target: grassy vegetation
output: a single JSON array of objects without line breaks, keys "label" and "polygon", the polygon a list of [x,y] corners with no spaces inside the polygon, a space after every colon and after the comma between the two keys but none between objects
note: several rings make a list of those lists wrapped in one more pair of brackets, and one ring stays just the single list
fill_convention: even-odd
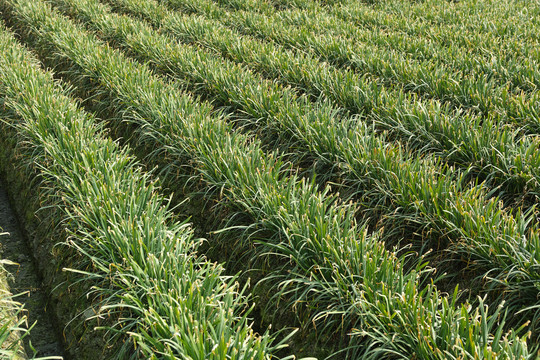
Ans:
[{"label": "grassy vegetation", "polygon": [[195,178],[206,182],[209,191],[217,188],[234,211],[240,211],[253,219],[255,229],[263,228],[275,235],[263,239],[256,238],[260,256],[271,252],[288,260],[266,275],[266,280],[276,282],[272,303],[301,309],[306,317],[318,324],[320,340],[335,333],[348,335],[349,356],[391,357],[398,353],[408,356],[443,358],[450,356],[529,357],[524,338],[517,337],[515,332],[504,334],[504,322],[500,307],[495,306],[491,312],[480,299],[478,307],[457,303],[457,294],[446,297],[432,285],[419,286],[421,267],[411,272],[404,271],[401,258],[386,249],[376,234],[368,237],[364,227],[356,225],[354,205],[342,205],[326,190],[320,194],[313,184],[286,175],[289,171],[278,155],[263,153],[257,140],[234,131],[219,113],[213,114],[209,106],[181,93],[178,89],[153,76],[147,67],[128,60],[121,54],[108,48],[39,1],[3,1],[11,21],[19,27],[33,46],[49,58],[71,66],[65,76],[73,79],[75,84],[93,84],[84,91],[98,97],[108,111],[136,124],[134,135],[139,143],[156,150],[148,155],[149,162],[156,164],[168,163],[166,177],[175,173],[174,167],[192,166]]},{"label": "grassy vegetation", "polygon": [[[0,79],[0,110],[18,140],[14,151],[27,160],[23,165],[40,175],[38,185],[47,205],[57,208],[65,239],[83,260],[74,272],[94,285],[87,294],[101,309],[93,318],[107,317],[106,337],[120,358],[275,358],[289,355],[282,345],[290,339],[286,326],[301,327],[292,349],[300,355],[330,355],[335,358],[518,359],[538,358],[540,323],[540,235],[536,205],[540,191],[540,153],[536,53],[537,36],[524,26],[530,6],[515,16],[516,5],[506,1],[447,5],[464,19],[458,26],[449,16],[443,1],[433,0],[430,15],[422,16],[430,2],[405,5],[393,0],[366,5],[358,1],[274,0],[105,0],[0,0],[2,15],[47,66],[56,67],[58,75],[70,82],[89,110],[106,119],[112,134],[131,146],[152,174],[145,174],[125,149],[106,137],[96,117],[79,109],[52,76],[39,70],[35,60],[6,33],[1,36]],[[222,222],[208,230],[221,235],[221,243],[206,242],[204,249],[230,251],[229,274],[240,268],[255,276],[255,287],[237,285],[238,275],[225,277],[223,268],[197,253],[200,244],[186,224],[177,221],[167,200],[157,191],[153,177],[158,175],[172,197],[197,189],[209,203],[220,204],[209,210]],[[256,328],[277,323],[280,335],[258,334],[250,326],[249,294],[261,302],[255,314]],[[503,13],[517,22],[504,28]],[[498,16],[491,23],[482,18],[487,15]]]},{"label": "grassy vegetation", "polygon": [[[420,231],[427,228],[440,229],[437,235],[451,242],[451,250],[476,262],[478,268],[491,271],[492,278],[484,282],[484,290],[501,296],[501,282],[505,281],[506,291],[520,293],[516,303],[510,303],[516,312],[536,302],[535,268],[538,243],[535,227],[529,228],[530,215],[524,216],[518,212],[514,218],[511,212],[501,210],[497,199],[483,200],[486,196],[480,187],[466,189],[452,181],[451,168],[441,174],[437,174],[437,164],[432,162],[408,160],[407,154],[366,133],[365,140],[361,138],[362,133],[352,133],[348,130],[339,133],[339,127],[332,145],[346,142],[347,146],[322,152],[322,160],[331,163],[340,151],[346,152],[345,161],[363,161],[362,168],[352,175],[357,183],[363,176],[363,183],[355,189],[359,192],[367,192],[373,208],[379,203],[379,211],[388,212],[395,231],[399,222],[413,221]],[[77,1],[56,1],[65,7],[71,3],[70,10],[84,16],[102,36],[114,43],[118,43],[141,59],[151,61],[160,69],[184,77],[192,76],[187,80],[195,83],[207,93],[217,92],[218,97],[236,97],[227,105],[248,106],[254,112],[257,93],[265,94],[260,87],[253,92],[255,81],[249,82],[242,90],[234,86],[245,78],[233,72],[235,68],[224,70],[210,57],[204,58],[189,48],[177,47],[165,37],[157,35],[145,26],[124,17],[116,17],[108,14],[107,9],[93,2]],[[321,146],[320,139],[328,142],[327,128],[336,128],[330,117],[302,116],[287,112],[280,116],[279,106],[275,106],[270,116],[262,111],[270,108],[266,106],[251,118],[253,122],[267,119],[277,121],[289,121],[283,127],[297,137],[309,135],[302,127],[304,118],[309,118],[311,127],[319,119],[318,135],[308,140],[311,149]],[[435,244],[440,252],[446,245],[440,240]],[[524,271],[517,278],[514,271],[517,266]],[[377,153],[376,149],[386,148],[386,153]],[[277,90],[270,99],[279,99]],[[386,201],[391,203],[381,210],[381,205]],[[402,206],[399,213],[394,212],[395,206]],[[530,313],[522,315],[524,319],[531,318]],[[290,105],[282,108],[289,110],[296,104]],[[531,238],[523,245],[522,238]],[[301,105],[309,108],[309,102]],[[472,213],[474,220],[468,218]],[[434,206],[426,207],[430,202]],[[501,237],[501,232],[508,236]]]},{"label": "grassy vegetation", "polygon": [[[518,60],[525,60],[523,69],[532,64],[527,60],[533,58],[537,52],[538,37],[535,28],[538,24],[534,17],[538,15],[538,8],[534,3],[523,1],[489,1],[478,3],[434,1],[400,9],[398,1],[389,1],[372,8],[363,6],[356,2],[344,3],[331,8],[330,12],[341,18],[358,26],[369,26],[377,28],[384,28],[403,33],[406,40],[420,36],[440,45],[448,44],[459,49],[463,49],[472,54],[477,53],[487,55],[500,52],[511,56],[502,57],[499,61],[519,64]],[[538,84],[538,76],[535,72],[533,67],[528,67],[528,72],[534,81],[530,81],[529,85]],[[460,23],[455,23],[455,15],[461,19]],[[496,63],[492,61],[487,64]]]},{"label": "grassy vegetation", "polygon": [[[523,61],[504,63],[499,65],[490,59],[477,58],[465,51],[459,51],[458,47],[440,47],[427,56],[417,56],[419,47],[418,43],[423,37],[405,40],[398,36],[393,37],[386,32],[378,32],[351,26],[350,22],[342,21],[329,15],[324,9],[316,13],[288,14],[268,12],[259,13],[252,11],[231,11],[221,8],[211,1],[169,0],[164,2],[176,8],[187,9],[217,20],[243,34],[251,35],[266,41],[270,40],[300,53],[309,53],[323,60],[340,67],[350,68],[363,75],[370,75],[380,84],[395,85],[407,91],[417,93],[425,97],[433,97],[454,105],[484,114],[491,113],[493,117],[505,119],[509,121],[526,119],[533,113],[537,124],[538,114],[534,105],[539,101],[536,93],[521,93],[521,88],[511,86],[515,83],[522,84],[527,91],[532,83],[536,89],[534,73],[529,70],[534,65],[533,58],[529,59],[529,66],[523,66]],[[329,24],[340,31],[332,31],[321,24]],[[413,49],[398,48],[404,44],[409,44]],[[432,48],[432,44],[424,44],[427,48]],[[476,64],[492,64],[483,67]],[[453,59],[449,66],[447,59]]]},{"label": "grassy vegetation", "polygon": [[[332,69],[307,55],[298,55],[268,43],[245,37],[204,18],[183,16],[171,12],[152,1],[117,0],[112,2],[114,7],[151,21],[165,37],[147,34],[160,40],[160,44],[144,43],[144,39],[129,37],[123,43],[116,38],[135,31],[150,32],[146,26],[134,25],[127,19],[117,20],[115,25],[94,25],[107,39],[125,47],[142,59],[151,59],[162,71],[171,72],[178,77],[185,78],[202,94],[214,93],[214,101],[237,109],[251,118],[251,123],[262,124],[270,117],[280,118],[287,117],[315,118],[320,122],[328,122],[328,117],[343,117],[339,120],[351,128],[365,126],[363,122],[390,133],[391,138],[397,137],[420,155],[432,153],[457,167],[467,169],[470,174],[486,182],[489,187],[495,188],[508,199],[527,199],[537,194],[540,177],[537,171],[540,158],[538,136],[523,136],[522,131],[494,118],[453,111],[438,101],[424,102],[397,91],[388,91],[366,77],[359,78],[353,72]],[[278,86],[230,63],[203,53],[195,46],[178,46],[166,37],[171,34],[187,44],[195,42],[236,62],[261,72],[266,76],[278,79],[312,98],[329,98],[333,104],[310,105],[304,96],[296,97],[294,91]],[[89,8],[87,16],[99,16],[100,10]],[[278,128],[274,130],[274,137],[287,133]],[[355,113],[363,115],[358,119],[349,117]],[[267,135],[268,129],[260,132]]]},{"label": "grassy vegetation", "polygon": [[271,345],[271,338],[266,334],[258,335],[249,327],[247,297],[234,276],[223,276],[221,266],[210,262],[196,252],[200,242],[185,223],[177,223],[169,208],[168,201],[158,193],[158,189],[127,151],[108,139],[94,117],[79,109],[73,100],[66,96],[67,90],[52,79],[52,73],[43,72],[34,58],[3,28],[0,34],[0,94],[3,125],[14,129],[18,145],[15,150],[24,160],[19,166],[34,169],[40,178],[42,192],[35,195],[47,200],[44,206],[53,206],[60,209],[67,244],[78,251],[77,267],[70,270],[80,275],[79,280],[93,284],[85,295],[99,303],[94,317],[109,320],[104,323],[112,345],[118,350],[117,356],[122,358],[267,359],[280,345]]},{"label": "grassy vegetation", "polygon": [[[502,64],[519,67],[521,71],[526,71],[530,79],[520,83],[530,89],[530,85],[538,84],[532,61],[537,52],[538,37],[534,29],[538,23],[535,18],[539,11],[535,4],[527,1],[448,2],[439,0],[412,4],[405,6],[399,1],[376,2],[367,7],[365,2],[338,2],[331,4],[322,4],[318,1],[306,0],[287,2],[286,6],[280,1],[225,0],[216,2],[222,7],[231,10],[239,10],[267,14],[275,13],[276,8],[285,10],[277,14],[283,22],[304,26],[308,25],[311,30],[317,33],[325,32],[344,36],[352,34],[366,34],[361,31],[368,28],[375,34],[382,32],[389,38],[387,45],[401,52],[424,58],[430,56],[437,57],[441,48],[459,57],[465,52],[469,57],[464,60],[476,69],[502,69],[501,74],[508,74]],[[213,10],[217,8],[209,2],[199,2],[199,7],[188,0],[174,0],[183,10],[195,12],[199,9]],[[512,54],[494,61],[493,54],[500,55]],[[483,55],[482,61],[477,62],[468,60],[477,60],[474,55]],[[454,64],[445,62],[449,67]],[[358,39],[366,39],[360,35]]]}]

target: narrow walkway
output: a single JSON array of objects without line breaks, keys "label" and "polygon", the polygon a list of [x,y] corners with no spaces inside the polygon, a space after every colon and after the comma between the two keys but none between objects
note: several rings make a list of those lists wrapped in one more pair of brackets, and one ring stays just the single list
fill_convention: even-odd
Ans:
[{"label": "narrow walkway", "polygon": [[35,266],[33,257],[10,204],[4,185],[0,180],[0,229],[10,235],[0,236],[0,258],[7,259],[20,264],[16,266],[5,266],[6,270],[12,275],[9,281],[10,290],[13,294],[28,293],[15,299],[24,304],[30,324],[38,321],[31,331],[29,337],[25,338],[25,346],[27,354],[32,357],[33,352],[30,347],[29,341],[32,347],[36,349],[38,357],[53,356],[64,356],[63,346],[58,338],[58,332],[51,321],[51,311],[47,312],[47,297],[45,291],[41,287],[41,282]]}]

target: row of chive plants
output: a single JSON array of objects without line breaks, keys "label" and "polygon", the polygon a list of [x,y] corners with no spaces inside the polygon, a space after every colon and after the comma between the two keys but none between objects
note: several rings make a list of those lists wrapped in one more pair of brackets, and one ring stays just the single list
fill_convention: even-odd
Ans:
[{"label": "row of chive plants", "polygon": [[[208,49],[218,49],[218,53],[239,64],[245,64],[269,77],[278,77],[285,84],[292,85],[313,96],[324,96],[340,107],[353,113],[361,113],[381,127],[398,136],[419,152],[434,152],[446,161],[474,172],[492,187],[501,186],[511,199],[529,192],[537,193],[540,177],[537,173],[539,157],[537,136],[522,136],[520,132],[491,119],[451,112],[436,102],[423,103],[395,92],[388,92],[365,80],[356,78],[352,73],[344,71],[332,71],[313,58],[299,56],[253,39],[241,37],[230,30],[203,19],[184,16],[169,12],[165,8],[150,0],[142,3],[132,0],[111,0],[114,7],[147,19],[161,29],[162,34],[172,35],[188,44],[194,42]],[[144,49],[139,46],[138,57],[159,57],[160,67],[182,76],[200,77],[192,80],[203,92],[221,92],[221,101],[240,110],[260,122],[270,117],[278,117],[280,113],[291,113],[294,91],[272,84],[257,88],[262,81],[255,75],[226,61],[202,54],[199,48],[172,44],[167,54],[158,49]],[[308,116],[310,105],[304,104],[294,113],[302,117]],[[99,30],[110,38],[115,38],[114,29],[101,26]],[[330,114],[334,111],[324,104],[318,107],[329,109],[323,113]],[[258,110],[254,105],[261,102],[265,105]],[[302,103],[308,102],[300,97]]]},{"label": "row of chive plants", "polygon": [[[126,150],[107,137],[94,117],[79,109],[77,104],[67,96],[65,88],[53,80],[53,74],[41,71],[37,61],[3,28],[0,35],[0,83],[1,115],[5,119],[3,128],[18,139],[15,152],[21,156],[21,166],[35,169],[42,178],[39,197],[47,198],[48,205],[60,208],[69,244],[82,255],[75,270],[94,285],[87,295],[99,301],[100,308],[96,316],[113,318],[115,322],[109,325],[110,345],[117,347],[121,358],[214,359],[266,359],[277,350],[269,336],[256,334],[249,325],[247,299],[234,277],[223,275],[223,268],[196,253],[200,243],[187,225],[176,221],[165,198],[157,192],[156,185]],[[130,337],[121,347],[123,337]],[[29,182],[33,179],[20,179]]]},{"label": "row of chive plants", "polygon": [[[478,44],[467,43],[468,47],[463,47],[456,44],[449,46],[435,42],[430,38],[423,36],[412,37],[386,28],[363,27],[332,15],[325,8],[315,7],[299,10],[295,9],[276,13],[268,3],[255,4],[248,0],[224,0],[219,2],[227,8],[239,9],[239,1],[247,4],[242,8],[241,16],[244,20],[253,11],[258,13],[258,19],[262,15],[269,21],[293,26],[297,33],[302,33],[305,38],[323,35],[326,42],[331,36],[333,43],[328,46],[346,48],[350,55],[354,54],[354,61],[361,64],[363,71],[381,75],[391,83],[408,83],[414,91],[433,96],[443,96],[449,100],[467,106],[475,106],[474,101],[467,100],[467,96],[459,92],[456,86],[452,87],[452,81],[463,81],[463,77],[473,77],[477,83],[482,83],[483,89],[503,93],[534,89],[538,84],[538,75],[530,70],[535,65],[534,48],[524,54],[522,48],[518,54],[512,49],[503,49],[504,45],[513,44],[518,47],[513,39],[505,39],[501,45],[499,40],[496,46],[491,45],[488,52],[477,54]],[[380,62],[386,58],[384,66],[375,62],[374,57]],[[223,17],[222,11],[218,11],[214,16]],[[470,34],[460,34],[466,38],[471,38]],[[421,60],[420,67],[413,59]],[[442,77],[446,81],[436,81]],[[213,10],[219,10],[216,5]],[[366,56],[361,54],[368,54],[373,56]],[[339,56],[343,56],[342,50]]]},{"label": "row of chive plants", "polygon": [[[393,208],[387,209],[395,228],[397,218],[413,219],[422,228],[440,228],[440,235],[460,244],[466,236],[471,242],[467,250],[473,259],[482,259],[486,269],[499,274],[495,283],[488,282],[489,286],[499,287],[499,282],[512,276],[515,265],[519,264],[529,269],[530,296],[528,300],[520,299],[516,305],[517,310],[534,303],[535,291],[533,286],[535,277],[533,268],[538,261],[537,244],[538,232],[535,227],[529,229],[526,225],[530,218],[517,213],[517,219],[501,211],[497,204],[497,200],[483,201],[485,195],[477,188],[461,194],[462,189],[451,178],[452,168],[441,176],[437,174],[436,163],[410,159],[407,155],[400,152],[398,148],[392,149],[380,139],[366,134],[364,139],[356,137],[354,143],[350,137],[336,139],[335,143],[347,142],[349,151],[363,149],[356,154],[357,159],[364,154],[362,173],[364,192],[371,188],[371,204],[382,203],[388,198],[403,210],[396,215]],[[129,52],[134,53],[143,60],[148,60],[162,70],[172,70],[179,69],[181,78],[192,75],[191,83],[209,85],[201,92],[212,93],[219,89],[217,97],[233,96],[232,105],[247,104],[252,112],[261,96],[265,98],[264,94],[242,100],[242,95],[247,95],[252,88],[260,93],[262,88],[253,82],[241,90],[234,86],[246,76],[235,74],[233,69],[222,70],[218,61],[212,62],[211,58],[203,58],[199,52],[184,52],[182,47],[177,47],[164,36],[159,36],[150,29],[131,19],[110,14],[107,8],[92,0],[58,0],[53,2],[72,14],[77,13],[91,23],[94,29],[109,41],[122,44]],[[302,118],[309,118],[310,124],[314,123],[313,117],[303,115],[287,126],[288,133],[301,127]],[[468,204],[476,215],[472,223],[459,204]],[[273,120],[286,119],[294,121],[291,115],[278,116],[279,106],[271,112]],[[521,247],[522,239],[528,239],[528,231],[532,232],[530,245],[525,252]],[[494,256],[487,253],[486,244],[496,245],[497,250]],[[521,253],[519,260],[505,256],[509,249],[514,253]],[[328,122],[320,126],[321,133],[336,126]],[[231,75],[229,81],[213,84],[218,77]],[[264,118],[264,112],[254,115],[253,120]],[[376,150],[386,146],[387,152],[380,154]],[[413,184],[418,183],[418,178],[423,179],[415,189]],[[431,208],[425,206],[429,202],[435,202]],[[502,222],[494,226],[492,219]],[[348,159],[355,157],[353,153],[348,153]],[[271,98],[277,98],[280,92],[276,92]],[[290,110],[294,104],[282,107]],[[310,149],[321,144],[309,144]],[[322,158],[327,162],[331,162],[333,158]],[[501,233],[510,236],[501,239]],[[486,221],[492,225],[485,228]],[[269,111],[267,102],[264,110]],[[370,181],[365,177],[374,177]]]},{"label": "row of chive plants", "polygon": [[[335,198],[316,192],[310,183],[281,176],[283,166],[262,152],[255,141],[247,143],[248,138],[235,132],[218,116],[184,118],[186,104],[191,98],[181,97],[178,89],[154,78],[146,67],[127,60],[120,54],[105,47],[64,18],[57,15],[41,2],[5,1],[11,19],[30,34],[34,34],[33,44],[48,54],[56,54],[61,61],[69,57],[73,61],[72,76],[91,79],[102,98],[107,94],[111,105],[124,119],[138,123],[135,135],[141,143],[151,143],[154,149],[162,149],[175,160],[189,155],[198,174],[210,186],[219,188],[226,198],[275,235],[269,239],[259,239],[261,256],[270,252],[287,258],[289,263],[266,274],[265,280],[273,279],[275,294],[271,300],[274,304],[280,300],[287,306],[304,309],[320,327],[321,333],[350,332],[348,352],[353,356],[359,353],[368,356],[416,353],[426,357],[442,357],[468,353],[477,358],[481,352],[505,352],[506,356],[524,356],[523,344],[502,338],[502,326],[493,315],[500,315],[500,307],[490,318],[481,300],[478,308],[455,304],[455,294],[449,298],[442,296],[433,285],[418,288],[419,273],[415,271],[404,273],[400,259],[386,249],[376,236],[366,236],[365,230],[354,223],[354,207],[334,205]],[[402,318],[390,315],[396,311],[403,313]],[[155,151],[147,157],[159,157],[161,153]]]},{"label": "row of chive plants", "polygon": [[[527,108],[527,104],[538,99],[537,94],[521,93],[521,89],[512,88],[512,83],[530,84],[531,79],[523,79],[523,71],[528,74],[533,63],[523,67],[521,63],[503,64],[501,68],[492,68],[478,69],[478,64],[490,63],[484,59],[471,60],[471,55],[461,50],[457,54],[449,53],[448,48],[440,49],[439,54],[442,62],[432,61],[432,56],[427,59],[413,59],[403,55],[401,51],[387,48],[392,42],[403,43],[400,39],[393,40],[384,33],[376,33],[370,29],[358,30],[349,39],[339,34],[333,35],[326,32],[315,34],[309,27],[295,23],[289,24],[277,14],[261,14],[245,11],[231,12],[219,7],[208,0],[209,6],[198,5],[205,16],[216,19],[242,33],[264,39],[269,39],[295,51],[307,52],[338,67],[351,69],[362,74],[370,74],[383,84],[394,85],[419,94],[441,99],[454,105],[464,107],[483,113],[494,113],[500,117],[513,117],[515,113]],[[167,0],[167,3],[176,5],[178,1],[184,6],[187,0]],[[448,65],[448,59],[452,59],[454,65],[463,63],[465,67],[458,65],[452,70]],[[377,39],[362,39],[362,32]],[[322,19],[316,18],[313,23],[322,23]],[[414,44],[416,39],[408,42]],[[516,55],[512,53],[511,59]]]}]

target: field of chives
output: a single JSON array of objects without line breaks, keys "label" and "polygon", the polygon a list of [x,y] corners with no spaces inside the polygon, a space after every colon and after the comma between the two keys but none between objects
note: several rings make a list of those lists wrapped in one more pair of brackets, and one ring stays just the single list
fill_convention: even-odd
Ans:
[{"label": "field of chives", "polygon": [[[46,288],[69,359],[540,359],[540,232],[538,203],[540,193],[540,2],[520,0],[403,1],[323,0],[0,0],[0,173],[8,184]],[[32,331],[21,330],[26,314],[9,294],[0,314],[0,357],[25,358],[15,331],[32,340]]]}]

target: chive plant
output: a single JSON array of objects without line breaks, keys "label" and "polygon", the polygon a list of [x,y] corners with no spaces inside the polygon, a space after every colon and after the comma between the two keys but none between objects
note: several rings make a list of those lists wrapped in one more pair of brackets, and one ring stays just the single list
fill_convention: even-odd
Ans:
[{"label": "chive plant", "polygon": [[[42,71],[37,62],[4,28],[0,34],[0,107],[4,128],[12,129],[17,141],[15,152],[23,162],[17,166],[33,168],[42,178],[38,194],[47,205],[60,208],[68,244],[80,253],[77,267],[71,270],[81,275],[81,281],[90,281],[93,285],[85,296],[99,300],[99,311],[95,316],[115,320],[108,328],[110,345],[118,348],[120,358],[181,359],[268,359],[281,346],[273,344],[268,334],[257,335],[251,327],[248,318],[250,308],[243,288],[239,287],[236,276],[224,276],[222,267],[196,254],[201,241],[195,238],[187,224],[176,221],[165,198],[160,194],[155,184],[126,150],[107,137],[94,117],[79,109],[75,102],[67,96],[65,88],[53,80],[52,73]],[[130,338],[122,346],[123,337]]]},{"label": "chive plant", "polygon": [[[142,144],[150,145],[157,150],[147,156],[158,164],[165,154],[172,164],[188,157],[196,176],[210,188],[219,189],[224,201],[230,202],[232,207],[251,216],[256,225],[272,231],[274,236],[258,239],[260,256],[271,252],[287,260],[285,264],[268,273],[264,279],[274,284],[271,303],[304,310],[324,334],[351,334],[348,338],[349,346],[344,349],[353,359],[359,356],[392,358],[397,354],[430,358],[465,356],[472,358],[489,357],[530,357],[523,336],[518,336],[520,329],[504,334],[504,315],[497,306],[491,313],[483,303],[478,307],[456,303],[456,294],[444,296],[431,284],[420,288],[419,279],[422,265],[415,271],[404,273],[401,259],[386,248],[376,235],[368,236],[364,227],[357,225],[354,219],[354,206],[337,204],[335,197],[315,191],[313,184],[292,176],[284,177],[284,165],[277,155],[262,152],[259,142],[233,130],[221,116],[204,111],[204,106],[183,95],[178,89],[153,76],[147,66],[138,64],[105,46],[53,11],[43,1],[2,1],[10,20],[25,33],[34,47],[60,61],[71,61],[70,76],[89,79],[95,87],[87,90],[96,94],[109,109],[136,125],[133,136]],[[396,317],[391,309],[399,309],[404,316]]]},{"label": "chive plant", "polygon": [[[309,118],[309,125],[321,124],[313,130],[317,132],[307,145],[309,149],[324,148],[317,153],[325,161],[330,163],[335,159],[326,154],[340,152],[345,155],[338,155],[336,162],[347,162],[352,175],[357,183],[363,179],[359,189],[369,196],[370,209],[389,201],[386,211],[395,228],[398,222],[411,221],[417,224],[420,233],[424,229],[438,229],[440,235],[452,241],[451,250],[478,263],[478,267],[497,275],[486,283],[486,289],[500,291],[501,282],[510,279],[509,290],[518,292],[527,283],[527,298],[520,297],[516,306],[518,310],[536,301],[534,284],[536,277],[534,269],[538,261],[538,231],[528,226],[531,215],[524,215],[519,212],[515,216],[502,210],[496,199],[484,200],[486,195],[478,188],[462,188],[451,179],[452,168],[441,174],[436,171],[437,164],[411,159],[398,148],[392,148],[379,139],[365,133],[362,139],[357,132],[352,133],[346,130],[332,134],[339,137],[328,140],[327,128],[340,128],[336,124],[317,121],[315,117],[303,115],[295,119],[289,114],[279,117],[279,105],[270,118],[291,122],[285,125],[284,131],[300,129],[295,136],[305,138],[311,129],[302,128],[304,119]],[[210,85],[204,91],[231,91],[220,96],[234,96],[233,105],[240,103],[239,97],[255,88],[259,93],[262,89],[253,85],[237,90],[234,84],[241,82],[242,76],[235,76],[234,69],[228,71],[220,70],[218,62],[210,63],[198,53],[189,58],[183,51],[165,38],[157,36],[150,30],[128,19],[108,15],[107,9],[91,1],[70,0],[54,2],[64,5],[64,10],[69,3],[72,12],[77,10],[91,22],[96,30],[110,41],[124,44],[128,51],[136,53],[138,57],[147,60],[168,71],[178,69],[185,77],[198,68],[193,83]],[[516,263],[527,269],[527,278],[513,277]],[[212,84],[222,74],[232,74],[232,81]],[[258,99],[254,93],[252,97],[242,101],[253,109]],[[219,67],[214,76],[206,76],[214,67]],[[347,143],[344,147],[330,147],[324,143],[333,145]],[[261,112],[254,119],[263,120],[265,113]],[[530,239],[529,243],[523,248],[521,239]],[[508,256],[509,252],[520,255],[516,257]],[[277,98],[279,92],[275,92],[271,98]],[[268,103],[264,103],[264,110],[268,111]],[[393,211],[397,206],[401,207],[399,212]],[[287,105],[286,109],[290,110],[292,105]],[[356,164],[350,160],[363,162]],[[384,147],[384,152],[377,152]],[[488,250],[488,246],[495,250]]]}]

